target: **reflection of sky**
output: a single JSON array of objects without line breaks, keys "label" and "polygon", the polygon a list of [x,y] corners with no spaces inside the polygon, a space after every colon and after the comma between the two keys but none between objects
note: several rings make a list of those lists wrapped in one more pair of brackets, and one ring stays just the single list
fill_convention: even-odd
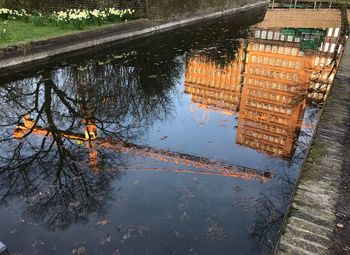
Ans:
[{"label": "reflection of sky", "polygon": [[[189,95],[181,93],[180,99],[176,100],[172,117],[165,121],[155,123],[144,138],[143,143],[160,148],[172,150],[205,157],[228,162],[232,164],[262,170],[279,171],[286,166],[287,162],[277,157],[270,156],[253,149],[240,145],[235,142],[236,134],[236,128],[238,124],[238,115],[230,115],[222,113],[218,111],[206,111],[200,108],[192,112],[190,110],[191,104],[195,108]],[[178,86],[183,92],[183,79]]]},{"label": "reflection of sky", "polygon": [[[87,248],[87,254],[110,254],[118,249],[121,254],[230,254],[261,254],[261,250],[252,248],[255,244],[249,233],[249,228],[261,218],[257,200],[262,194],[273,201],[279,209],[285,209],[285,201],[278,199],[280,189],[288,190],[281,178],[287,176],[293,184],[299,172],[305,149],[309,143],[313,127],[318,117],[318,110],[307,108],[294,157],[289,161],[236,144],[236,127],[238,123],[238,114],[234,115],[224,114],[218,111],[206,111],[192,103],[189,95],[184,94],[184,72],[182,76],[171,96],[173,103],[171,111],[165,120],[156,119],[141,137],[135,138],[135,143],[165,149],[228,162],[233,165],[243,166],[261,170],[268,170],[274,172],[274,177],[264,184],[257,181],[213,175],[180,172],[175,170],[197,170],[193,167],[153,160],[139,156],[124,155],[122,173],[119,180],[111,178],[109,185],[113,188],[112,201],[106,201],[108,210],[100,215],[98,211],[93,213],[79,212],[88,219],[85,224],[73,223],[65,230],[48,231],[40,225],[40,218],[22,213],[32,201],[22,194],[15,194],[16,198],[10,198],[8,204],[3,204],[0,208],[0,219],[7,219],[0,222],[0,240],[5,242],[12,252],[32,251],[41,254],[71,254],[73,249],[83,246]],[[75,97],[75,87],[64,81],[69,68],[57,70],[55,78],[68,95]],[[120,163],[119,152],[110,151],[104,155],[111,166],[111,171],[117,171],[116,165]],[[168,57],[161,55],[152,60],[147,59],[146,64],[157,64]],[[96,226],[96,222],[107,219],[109,223],[104,226]],[[124,122],[132,122],[133,115],[125,114]],[[53,208],[41,208],[44,213],[50,209],[59,209],[65,201]],[[269,234],[273,241],[278,229],[273,229]],[[138,51],[145,55],[151,55],[151,49]],[[42,182],[35,192],[45,190]],[[73,195],[72,202],[64,205],[71,208],[75,202]],[[96,180],[99,174],[83,169],[84,173],[96,174]],[[92,192],[92,196],[97,195],[97,199],[101,199],[99,192]],[[60,127],[66,125],[63,120],[58,120]],[[210,32],[203,39],[207,39],[214,36]],[[208,237],[208,229],[216,230]],[[74,187],[68,186],[64,188],[74,191]],[[36,169],[30,169],[31,173],[35,174]],[[118,124],[109,126],[112,130]],[[86,164],[78,159],[78,164]],[[55,105],[57,112],[62,110]],[[113,74],[108,81],[113,81]],[[103,65],[97,69],[103,70]],[[25,155],[31,151],[24,151]],[[274,209],[269,207],[271,213]],[[185,46],[184,53],[188,50]],[[152,86],[151,82],[146,87]],[[163,46],[168,43],[164,41]]]},{"label": "reflection of sky", "polygon": [[[37,219],[31,219],[18,214],[22,209],[23,203],[12,203],[7,207],[0,208],[0,218],[6,218],[6,222],[1,223],[2,233],[1,237],[14,252],[20,250],[35,251],[33,244],[39,240],[45,244],[38,247],[42,254],[49,254],[55,248],[59,254],[66,254],[75,248],[84,245],[89,253],[108,253],[117,248],[124,254],[171,254],[175,251],[179,254],[194,254],[191,249],[198,253],[215,254],[220,250],[220,254],[231,254],[233,245],[236,251],[255,254],[247,227],[254,219],[254,197],[257,193],[264,192],[266,186],[256,181],[245,180],[223,177],[192,174],[178,174],[173,171],[142,171],[142,168],[160,168],[173,169],[184,168],[175,164],[154,161],[142,158],[136,159],[130,158],[129,166],[142,166],[132,170],[125,170],[121,180],[114,181],[112,186],[116,191],[110,208],[105,216],[92,215],[86,225],[74,224],[64,231],[58,230],[54,232],[46,231],[36,224]],[[208,240],[207,231],[210,225],[212,221],[225,232],[223,240],[216,239],[216,232],[211,236],[215,241]],[[145,232],[141,235],[132,230],[129,238],[123,227],[139,228],[142,226]],[[101,246],[101,239],[107,235],[111,235],[113,242]],[[106,219],[110,222],[104,226],[96,226],[96,222]],[[239,187],[239,191],[234,191],[234,187]],[[11,238],[16,235],[16,239]]]}]

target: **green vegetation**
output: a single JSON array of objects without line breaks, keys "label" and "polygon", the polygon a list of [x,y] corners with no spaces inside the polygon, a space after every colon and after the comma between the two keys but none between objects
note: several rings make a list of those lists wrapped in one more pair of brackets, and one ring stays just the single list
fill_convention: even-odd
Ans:
[{"label": "green vegetation", "polygon": [[335,3],[340,4],[350,4],[350,0],[336,0]]},{"label": "green vegetation", "polygon": [[318,142],[314,141],[309,152],[307,160],[304,165],[302,171],[302,177],[306,180],[311,178],[318,172],[314,167],[315,164],[321,160],[321,158],[325,156],[325,151],[324,146],[325,145],[320,142]]},{"label": "green vegetation", "polygon": [[[72,25],[61,28],[56,26],[48,25],[38,26],[32,23],[28,23],[21,21],[12,20],[6,22],[7,24],[2,26],[0,23],[0,30],[2,32],[1,28],[6,29],[5,33],[0,32],[0,43],[0,47],[5,47],[20,44],[24,44],[33,41],[42,40],[59,36],[80,32]],[[96,25],[90,25],[85,27],[83,31],[85,31],[100,28]],[[106,27],[112,24],[105,24],[100,27]]]},{"label": "green vegetation", "polygon": [[136,18],[133,10],[119,10],[112,8],[104,10],[95,10],[91,11],[83,10],[68,10],[44,15],[40,13],[28,13],[24,10],[19,11],[2,8],[0,11],[0,47],[6,47],[11,45],[24,44],[29,42],[68,34],[75,33],[79,30],[88,30],[95,29],[100,26],[105,26],[120,22],[124,22]]}]

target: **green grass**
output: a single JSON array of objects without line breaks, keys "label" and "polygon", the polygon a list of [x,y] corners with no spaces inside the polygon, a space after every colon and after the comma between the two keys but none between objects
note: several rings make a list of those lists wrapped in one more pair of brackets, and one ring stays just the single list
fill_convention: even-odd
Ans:
[{"label": "green grass", "polygon": [[[3,25],[3,21],[0,20],[0,30],[5,28],[8,32],[8,36],[6,37],[6,41],[0,41],[0,48],[7,47],[13,45],[20,45],[28,43],[28,42],[41,40],[79,32],[89,30],[100,28],[99,26],[93,25],[85,26],[83,30],[78,30],[72,25],[67,25],[63,28],[58,27],[52,24],[37,26],[32,23],[28,23],[23,21],[11,20],[7,21],[7,25]],[[104,24],[102,27],[110,26],[117,23],[110,23],[108,24]]]}]

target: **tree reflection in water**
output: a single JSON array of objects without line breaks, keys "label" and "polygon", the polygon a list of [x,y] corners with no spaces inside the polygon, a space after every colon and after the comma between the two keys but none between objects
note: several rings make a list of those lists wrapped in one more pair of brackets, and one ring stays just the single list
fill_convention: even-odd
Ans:
[{"label": "tree reflection in water", "polygon": [[270,253],[273,249],[276,241],[278,232],[280,229],[285,213],[286,208],[287,208],[291,198],[295,184],[295,180],[286,173],[283,175],[278,177],[277,181],[281,184],[268,189],[268,193],[264,194],[260,194],[256,199],[255,207],[251,209],[256,216],[255,218],[256,220],[249,226],[249,230],[251,235],[256,241],[256,243],[263,255]]},{"label": "tree reflection in water", "polygon": [[[4,110],[0,113],[2,121],[0,171],[0,202],[4,204],[9,203],[11,199],[18,198],[25,204],[24,215],[52,231],[57,228],[64,229],[73,223],[86,223],[92,213],[104,215],[115,197],[112,181],[121,177],[118,169],[127,159],[116,153],[109,155],[109,151],[93,148],[89,131],[87,140],[82,139],[91,122],[99,136],[132,139],[145,132],[150,124],[156,120],[163,119],[169,114],[172,103],[171,92],[175,87],[182,70],[181,58],[173,58],[158,68],[142,63],[138,66],[125,66],[117,64],[100,65],[92,63],[84,70],[74,67],[69,67],[54,71],[44,71],[37,77],[3,85],[0,89],[0,104]],[[38,128],[42,131],[39,135]]]}]

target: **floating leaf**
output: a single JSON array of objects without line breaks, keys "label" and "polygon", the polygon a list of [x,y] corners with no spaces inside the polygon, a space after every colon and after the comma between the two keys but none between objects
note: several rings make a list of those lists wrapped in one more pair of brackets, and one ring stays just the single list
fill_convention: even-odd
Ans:
[{"label": "floating leaf", "polygon": [[109,223],[109,221],[107,220],[103,220],[96,222],[96,225],[99,226],[103,226]]},{"label": "floating leaf", "polygon": [[344,228],[344,225],[339,223],[337,225],[338,228]]},{"label": "floating leaf", "polygon": [[111,242],[112,238],[113,237],[109,234],[107,234],[107,235],[101,238],[100,241],[100,245],[102,246],[110,242]]}]

